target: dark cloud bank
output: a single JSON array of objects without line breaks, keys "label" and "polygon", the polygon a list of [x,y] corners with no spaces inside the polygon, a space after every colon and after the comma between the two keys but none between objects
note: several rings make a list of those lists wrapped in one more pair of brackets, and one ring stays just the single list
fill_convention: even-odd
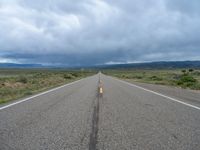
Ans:
[{"label": "dark cloud bank", "polygon": [[118,0],[48,0],[44,1],[38,0],[2,0],[0,3],[0,62],[34,63],[72,65],[86,65],[112,63],[119,63],[168,60],[200,60],[200,0]]}]

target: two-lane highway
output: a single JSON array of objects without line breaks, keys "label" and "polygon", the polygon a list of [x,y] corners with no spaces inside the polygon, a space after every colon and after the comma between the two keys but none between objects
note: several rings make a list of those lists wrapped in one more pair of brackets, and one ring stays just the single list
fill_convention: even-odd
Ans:
[{"label": "two-lane highway", "polygon": [[[81,80],[77,82],[38,96],[32,98],[26,101],[0,109],[0,149],[4,150],[17,149],[21,150],[50,149],[67,149],[74,150],[78,149],[83,150],[91,149],[106,150],[130,150],[134,149],[139,150],[159,150],[163,149],[168,150],[198,150],[200,146],[200,114],[199,105],[190,104],[183,100],[184,103],[180,103],[171,99],[152,92],[126,83],[102,74],[97,75]],[[99,83],[99,75],[101,79],[101,83]],[[200,99],[198,92],[196,97]],[[102,89],[98,88],[101,84]],[[102,90],[103,94],[99,93]],[[185,103],[190,105],[185,105]]]}]

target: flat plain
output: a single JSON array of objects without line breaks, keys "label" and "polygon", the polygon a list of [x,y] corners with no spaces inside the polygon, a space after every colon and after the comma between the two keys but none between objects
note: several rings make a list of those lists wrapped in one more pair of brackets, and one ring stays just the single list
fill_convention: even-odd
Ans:
[{"label": "flat plain", "polygon": [[95,71],[86,71],[74,70],[54,69],[0,69],[0,104],[8,102],[12,100],[20,99],[20,98],[29,96],[55,87],[86,77],[96,73]]},{"label": "flat plain", "polygon": [[103,73],[108,75],[112,76],[131,82],[138,82],[154,84],[163,85],[173,86],[183,88],[185,89],[200,90],[200,70],[198,69],[117,69],[115,70],[104,70]]}]

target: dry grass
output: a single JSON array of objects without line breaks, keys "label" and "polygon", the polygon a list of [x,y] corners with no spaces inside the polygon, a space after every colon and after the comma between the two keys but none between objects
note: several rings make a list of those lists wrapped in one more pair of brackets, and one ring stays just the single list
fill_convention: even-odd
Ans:
[{"label": "dry grass", "polygon": [[0,72],[0,103],[4,103],[13,100],[28,96],[48,89],[71,82],[78,79],[94,74],[97,72],[91,71],[76,71],[56,70],[42,70],[22,69],[18,69],[20,70],[14,69],[1,69]]},{"label": "dry grass", "polygon": [[182,69],[164,70],[124,70],[120,69],[122,70],[104,70],[103,73],[113,76],[123,79],[132,81],[141,82],[147,83],[164,85],[177,86],[179,87],[192,89],[196,90],[200,90],[200,70],[194,70],[191,72],[188,71],[190,69],[183,69],[186,70],[185,74]]}]

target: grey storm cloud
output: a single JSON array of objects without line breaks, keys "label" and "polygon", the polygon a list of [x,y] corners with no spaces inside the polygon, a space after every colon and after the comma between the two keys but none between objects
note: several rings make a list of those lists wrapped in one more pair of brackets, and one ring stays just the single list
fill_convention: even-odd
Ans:
[{"label": "grey storm cloud", "polygon": [[144,61],[175,60],[200,60],[200,0],[194,0],[190,1],[186,0],[75,0],[47,0],[43,1],[39,0],[0,0],[0,62],[38,63],[49,64],[80,65],[86,65],[112,63],[123,62],[121,63]]}]

